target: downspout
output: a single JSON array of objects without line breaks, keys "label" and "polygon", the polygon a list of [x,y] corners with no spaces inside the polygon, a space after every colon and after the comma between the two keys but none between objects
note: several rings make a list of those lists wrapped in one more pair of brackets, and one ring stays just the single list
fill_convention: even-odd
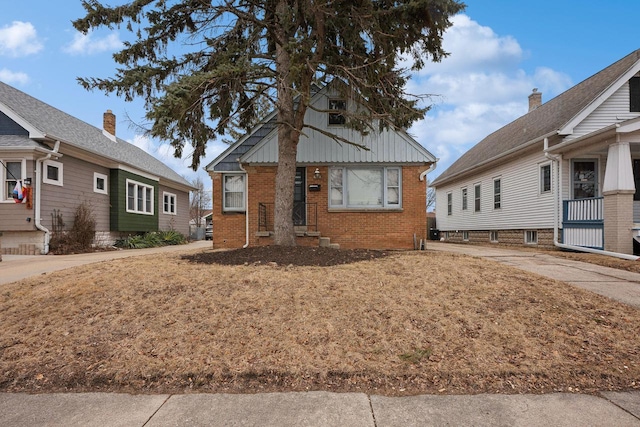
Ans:
[{"label": "downspout", "polygon": [[[430,167],[426,170],[421,173],[419,177],[420,181],[424,181],[428,173],[429,173],[436,169],[437,165],[437,161],[440,159],[436,159],[436,161],[432,163]],[[427,182],[427,188],[428,186],[428,180]]]},{"label": "downspout", "polygon": [[[435,170],[437,166],[437,161],[440,159],[436,159],[430,166],[427,170],[423,171],[419,176],[419,180],[422,181],[426,181],[425,195],[427,198],[428,186],[428,181],[427,174]],[[429,236],[428,223],[428,219],[426,220],[427,224],[425,224],[427,231],[426,229],[427,234],[425,237],[425,242],[424,247],[425,251],[427,249],[426,244],[427,239],[428,240]],[[414,241],[415,239],[415,233],[414,235]],[[425,215],[426,217],[426,212]],[[421,249],[423,248],[418,248]]]},{"label": "downspout", "polygon": [[637,261],[640,257],[638,256],[614,252],[560,243],[558,237],[559,219],[560,205],[562,197],[561,192],[561,187],[560,183],[562,175],[562,155],[553,155],[548,152],[548,138],[544,138],[544,151],[545,157],[557,163],[558,165],[558,177],[556,180],[556,196],[554,199],[554,246],[563,249],[597,254],[619,258],[628,260]]},{"label": "downspout", "polygon": [[242,248],[247,248],[249,245],[249,202],[248,189],[249,191],[248,175],[247,171],[244,169],[239,159],[237,159],[239,168],[245,173],[245,231],[245,243]]},{"label": "downspout", "polygon": [[41,224],[41,177],[42,165],[45,161],[50,159],[54,154],[58,153],[60,142],[58,139],[52,151],[45,156],[36,160],[35,179],[35,211],[34,213],[35,219],[34,223],[36,228],[44,232],[44,246],[41,252],[44,256],[49,253],[50,230],[45,227]]}]

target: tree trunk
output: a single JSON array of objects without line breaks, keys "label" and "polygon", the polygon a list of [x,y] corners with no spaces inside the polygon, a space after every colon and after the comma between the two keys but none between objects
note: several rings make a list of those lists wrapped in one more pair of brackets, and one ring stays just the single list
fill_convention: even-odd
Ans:
[{"label": "tree trunk", "polygon": [[294,141],[293,132],[289,127],[280,125],[278,132],[278,154],[279,158],[276,176],[276,187],[274,221],[274,244],[284,246],[296,246],[295,230],[293,223],[293,211],[294,185],[296,169],[297,141]]}]

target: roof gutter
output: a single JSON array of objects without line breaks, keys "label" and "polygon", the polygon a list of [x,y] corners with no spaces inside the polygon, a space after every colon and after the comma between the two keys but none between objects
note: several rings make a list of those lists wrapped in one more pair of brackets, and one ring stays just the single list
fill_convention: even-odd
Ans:
[{"label": "roof gutter", "polygon": [[619,127],[619,124],[613,124],[594,132],[581,136],[577,138],[566,141],[549,148],[547,142],[547,146],[545,146],[545,152],[555,152],[563,150],[573,145],[584,141],[615,129]]},{"label": "roof gutter", "polygon": [[544,138],[544,151],[545,157],[553,161],[557,164],[556,170],[558,171],[556,182],[556,196],[554,199],[554,225],[553,232],[554,246],[563,249],[571,250],[579,252],[584,252],[597,254],[619,258],[628,260],[637,261],[640,257],[638,256],[585,247],[578,246],[561,243],[560,244],[558,235],[560,210],[560,205],[562,198],[560,181],[562,176],[562,154],[556,155],[549,153],[548,138]]},{"label": "roof gutter", "polygon": [[53,149],[44,157],[39,158],[36,160],[35,181],[35,210],[34,215],[35,219],[34,223],[36,228],[44,232],[44,246],[42,252],[43,255],[49,254],[50,230],[43,226],[41,222],[41,207],[42,167],[43,163],[55,155],[59,156],[58,152],[60,144],[60,140],[57,140]]},{"label": "roof gutter", "polygon": [[[525,143],[500,154],[477,164],[473,166],[473,169],[484,166],[502,158],[510,155],[534,145],[542,140],[546,139],[557,134],[557,129],[548,133],[535,138],[535,139],[530,140]],[[469,172],[472,168],[468,168],[464,170],[445,178],[440,182],[438,182],[439,177],[434,180],[433,184],[441,185],[445,183],[460,177]]]}]

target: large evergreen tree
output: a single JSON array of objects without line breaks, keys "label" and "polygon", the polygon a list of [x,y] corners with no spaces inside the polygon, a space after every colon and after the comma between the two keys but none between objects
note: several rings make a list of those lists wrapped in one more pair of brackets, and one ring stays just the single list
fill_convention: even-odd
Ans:
[{"label": "large evergreen tree", "polygon": [[182,156],[185,140],[193,146],[192,168],[197,168],[209,141],[224,133],[234,122],[247,127],[253,122],[261,99],[270,99],[277,111],[279,159],[276,177],[275,224],[275,244],[296,245],[292,217],[297,144],[305,126],[304,117],[309,105],[314,82],[325,83],[338,79],[346,84],[340,85],[346,96],[366,105],[369,110],[347,113],[347,125],[364,132],[371,130],[372,123],[406,128],[425,114],[426,109],[418,105],[418,98],[408,96],[404,91],[408,76],[399,63],[402,57],[411,58],[414,69],[419,69],[428,61],[439,61],[446,55],[441,44],[443,33],[451,25],[450,18],[465,7],[460,1],[453,0],[131,0],[120,6],[106,6],[95,0],[81,0],[87,16],[74,22],[75,28],[85,33],[97,27],[125,27],[135,36],[113,57],[120,66],[111,78],[79,78],[84,86],[122,95],[128,100],[141,96],[146,101],[147,117],[152,123],[150,135],[172,142],[176,156]]}]

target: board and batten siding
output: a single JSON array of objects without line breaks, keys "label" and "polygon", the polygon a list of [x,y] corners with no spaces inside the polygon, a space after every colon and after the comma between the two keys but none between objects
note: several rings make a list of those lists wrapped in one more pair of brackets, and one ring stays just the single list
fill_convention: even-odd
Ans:
[{"label": "board and batten siding", "polygon": [[[189,193],[160,185],[159,188],[158,200],[159,230],[165,231],[168,230],[174,230],[179,232],[186,236],[189,236],[189,222],[190,218],[189,207]],[[164,192],[174,194],[176,197],[176,213],[175,215],[163,213],[164,201],[163,196]]]},{"label": "board and batten siding", "polygon": [[[530,154],[472,177],[436,187],[436,214],[437,228],[442,231],[456,231],[526,229],[540,229],[553,228],[554,220],[554,185],[557,174],[553,162],[546,158],[541,151]],[[540,167],[544,164],[552,164],[552,191],[545,193],[540,193]],[[494,181],[497,177],[501,179],[501,209],[494,209]],[[476,184],[481,184],[481,208],[479,212],[474,212],[474,188]],[[462,190],[467,187],[467,209],[462,211]],[[452,215],[447,214],[447,195],[450,191],[452,195]]]},{"label": "board and batten siding", "polygon": [[[41,224],[52,231],[54,210],[59,210],[64,222],[63,230],[71,230],[77,207],[85,201],[96,221],[96,231],[109,231],[109,214],[110,204],[108,195],[94,192],[94,171],[108,176],[109,170],[103,167],[72,157],[65,155],[55,161],[62,164],[62,186],[46,183],[41,183]],[[46,176],[46,169],[43,164],[42,176]]]},{"label": "board and batten siding", "polygon": [[573,139],[593,132],[613,124],[638,117],[640,117],[640,113],[636,112],[630,112],[630,106],[629,83],[627,82],[620,87],[612,96],[607,99],[578,125],[574,129],[573,134],[567,136],[566,140]]}]

